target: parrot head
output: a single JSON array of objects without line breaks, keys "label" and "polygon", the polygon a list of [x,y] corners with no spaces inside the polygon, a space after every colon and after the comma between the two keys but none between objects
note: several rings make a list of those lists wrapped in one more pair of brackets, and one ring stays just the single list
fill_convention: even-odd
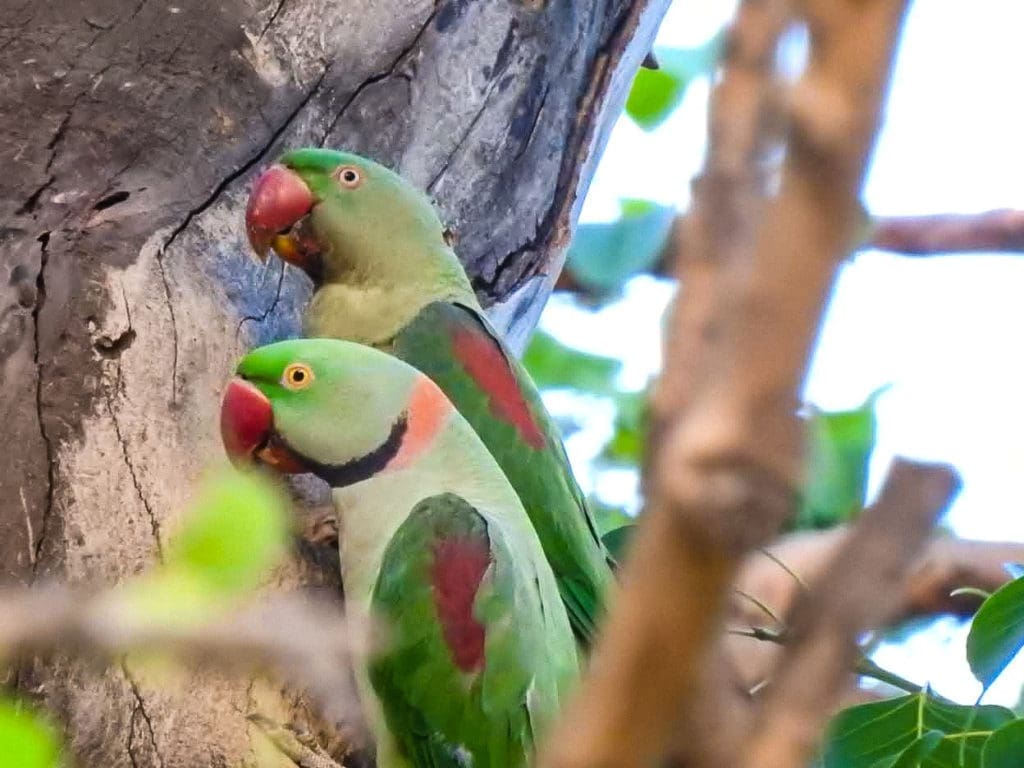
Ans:
[{"label": "parrot head", "polygon": [[428,197],[396,173],[371,160],[352,153],[319,148],[304,148],[287,152],[258,178],[252,189],[246,211],[246,229],[251,246],[262,259],[272,249],[281,259],[304,270],[316,283],[333,282],[390,285],[405,282],[433,268],[461,268],[449,244],[449,237]]},{"label": "parrot head", "polygon": [[406,464],[433,439],[453,408],[433,382],[409,365],[369,347],[333,339],[298,339],[279,342],[255,349],[241,360],[222,397],[221,430],[225,450],[235,464],[258,463],[284,473],[313,472],[338,488]]}]

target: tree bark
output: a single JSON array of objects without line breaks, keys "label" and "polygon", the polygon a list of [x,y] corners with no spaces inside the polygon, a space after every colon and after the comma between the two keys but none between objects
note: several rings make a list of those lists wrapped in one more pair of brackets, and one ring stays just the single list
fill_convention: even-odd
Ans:
[{"label": "tree bark", "polygon": [[[8,431],[6,471],[0,475],[0,579],[25,583],[47,578],[113,583],[155,561],[197,474],[220,457],[216,424],[220,389],[241,350],[294,332],[310,287],[305,279],[276,261],[262,267],[248,255],[241,224],[249,179],[286,147],[319,143],[366,153],[396,169],[435,195],[481,298],[515,342],[525,340],[559,270],[570,231],[604,140],[668,0],[447,0],[226,0],[220,3],[99,0],[32,2],[5,0],[0,31],[0,191],[0,368],[3,386],[0,410]],[[24,665],[16,682],[59,714],[82,766],[184,766],[252,764],[255,757],[249,714],[284,722],[302,718],[290,696],[209,675],[177,687],[151,688],[129,666],[107,673],[62,659]],[[277,580],[292,586],[325,582],[322,572],[298,559]]]}]

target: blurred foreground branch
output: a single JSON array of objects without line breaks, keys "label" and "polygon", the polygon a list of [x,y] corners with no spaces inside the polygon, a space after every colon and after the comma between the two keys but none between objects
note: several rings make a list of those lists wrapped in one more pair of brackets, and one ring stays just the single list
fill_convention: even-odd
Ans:
[{"label": "blurred foreground branch", "polygon": [[959,487],[959,478],[950,467],[896,460],[876,505],[868,509],[853,527],[820,579],[798,598],[786,623],[788,642],[763,700],[756,728],[746,748],[743,765],[776,768],[805,765],[811,759],[833,705],[846,690],[850,672],[860,654],[856,639],[862,632],[885,623],[898,610],[901,586],[938,515],[946,508]]},{"label": "blurred foreground branch", "polygon": [[[904,6],[901,0],[809,0],[798,7],[812,34],[808,70],[786,97],[789,138],[779,193],[766,202],[761,168],[776,124],[775,97],[782,85],[773,72],[776,40],[788,21],[786,2],[745,0],[731,30],[721,77],[711,99],[708,153],[673,269],[683,287],[668,327],[665,369],[652,398],[647,508],[622,573],[621,590],[583,686],[540,764],[554,768],[613,768],[658,764],[674,741],[688,767],[761,764],[800,766],[817,721],[797,722],[812,704],[802,688],[786,683],[791,670],[804,668],[803,642],[784,650],[779,695],[769,698],[752,731],[738,739],[723,731],[746,722],[743,712],[728,713],[718,675],[721,637],[734,579],[746,552],[765,543],[792,511],[801,473],[801,429],[796,417],[800,387],[835,271],[856,236],[863,171],[873,142]],[[806,637],[827,636],[826,657],[813,656],[839,676],[849,674],[848,648],[871,611],[847,604],[853,619],[837,626],[831,613],[818,614],[819,599],[798,615]],[[875,538],[898,523],[865,517],[822,583],[832,586],[863,575],[855,564],[859,554],[876,553]],[[904,469],[893,481],[902,497],[918,479],[926,482],[924,512],[898,551],[912,552],[928,529],[943,469]],[[816,713],[829,711],[839,691],[827,685],[818,692]],[[877,575],[887,580],[900,575],[891,568]],[[767,737],[778,718],[778,739]]]},{"label": "blurred foreground branch", "polygon": [[191,664],[215,664],[219,669],[239,673],[272,672],[297,688],[305,689],[326,717],[361,736],[361,718],[349,674],[351,654],[363,651],[351,646],[350,620],[341,618],[335,605],[299,595],[277,596],[236,611],[221,612],[204,622],[156,619],[141,611],[138,602],[116,591],[91,594],[60,585],[0,590],[0,660],[54,653],[76,653],[109,663],[131,652],[164,653]]},{"label": "blurred foreground branch", "polygon": [[[879,250],[910,257],[925,257],[973,253],[1024,253],[1024,210],[999,209],[975,213],[946,213],[912,216],[873,216],[866,227],[866,234],[855,250]],[[660,277],[671,276],[673,255],[684,241],[687,213],[674,220],[664,251],[644,271]],[[554,289],[576,294],[585,299],[601,299],[604,294],[577,278],[570,262],[558,277]]]},{"label": "blurred foreground branch", "polygon": [[1024,210],[1000,209],[972,214],[942,214],[900,217],[875,217],[872,222],[872,230],[865,247],[908,255],[923,256],[970,252],[1024,252]]}]

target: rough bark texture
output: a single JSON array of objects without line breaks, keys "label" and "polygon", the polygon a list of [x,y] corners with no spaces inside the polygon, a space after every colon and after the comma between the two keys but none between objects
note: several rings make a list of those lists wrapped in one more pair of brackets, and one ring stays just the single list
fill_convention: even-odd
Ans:
[{"label": "rough bark texture", "polygon": [[[371,154],[431,191],[458,237],[462,256],[485,303],[494,305],[499,323],[525,337],[560,267],[565,243],[597,154],[633,71],[645,53],[668,0],[476,0],[225,0],[219,3],[98,0],[5,3],[0,38],[0,324],[1,413],[7,432],[7,459],[0,477],[0,579],[23,582],[52,577],[110,582],[144,568],[156,558],[195,477],[220,456],[215,417],[221,385],[242,348],[295,332],[309,283],[274,259],[264,268],[248,256],[240,225],[250,176],[288,145],[326,144]],[[254,760],[247,716],[255,711],[283,722],[297,714],[281,695],[258,696],[246,684],[205,677],[174,690],[146,686],[128,666],[113,674],[60,660],[23,667],[19,686],[37,694],[63,718],[82,765],[151,766],[238,765]],[[280,579],[287,585],[322,581],[320,571],[298,561]]]}]

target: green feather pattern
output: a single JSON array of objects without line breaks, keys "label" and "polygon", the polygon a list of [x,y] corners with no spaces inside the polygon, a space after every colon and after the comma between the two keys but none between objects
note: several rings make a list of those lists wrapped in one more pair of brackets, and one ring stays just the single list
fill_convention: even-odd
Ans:
[{"label": "green feather pattern", "polygon": [[[514,768],[529,764],[536,732],[541,734],[557,713],[561,699],[579,671],[572,647],[564,648],[568,634],[546,605],[559,600],[550,578],[536,577],[545,564],[530,562],[529,550],[504,533],[501,526],[452,493],[427,498],[416,506],[388,544],[372,599],[373,614],[388,624],[390,643],[370,662],[369,675],[401,754],[414,768]],[[492,555],[476,596],[473,614],[485,627],[485,663],[480,670],[465,673],[454,664],[436,608],[431,577],[435,543],[456,537],[480,541]]]},{"label": "green feather pattern", "polygon": [[[507,351],[482,314],[468,307],[448,302],[429,303],[393,340],[391,352],[432,378],[476,431],[503,470],[521,500],[534,527],[553,570],[574,631],[585,647],[593,638],[603,609],[606,592],[613,580],[614,561],[602,543],[594,521],[574,477],[557,430],[525,368]],[[460,363],[453,348],[453,340],[460,331],[484,336],[489,344],[494,344],[509,366],[533,419],[544,434],[544,446],[537,450],[523,441],[514,426],[495,414],[489,395]]]}]

